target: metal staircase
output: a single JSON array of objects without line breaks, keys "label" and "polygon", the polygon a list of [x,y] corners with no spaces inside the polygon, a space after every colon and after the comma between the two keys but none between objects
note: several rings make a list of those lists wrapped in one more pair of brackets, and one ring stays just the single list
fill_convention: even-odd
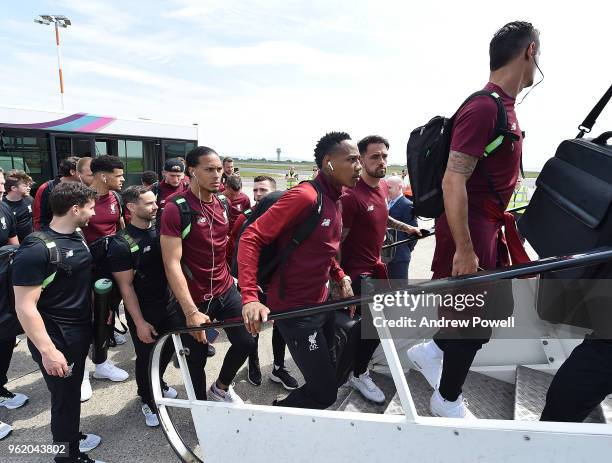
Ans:
[{"label": "metal staircase", "polygon": [[[547,390],[554,376],[520,365],[516,370],[516,383],[512,384],[475,372],[470,372],[463,389],[471,410],[478,419],[496,419],[530,421],[537,421],[544,407]],[[371,372],[374,382],[383,390],[388,400],[381,406],[368,401],[357,391],[349,386],[342,386],[338,392],[338,400],[330,409],[334,410],[367,413],[379,413],[400,415],[404,413],[392,379],[384,374]],[[432,416],[429,410],[429,400],[432,393],[432,389],[422,375],[411,370],[406,377],[419,416]],[[605,423],[612,424],[612,397],[608,397],[604,402],[592,412],[585,422],[590,423]]]}]

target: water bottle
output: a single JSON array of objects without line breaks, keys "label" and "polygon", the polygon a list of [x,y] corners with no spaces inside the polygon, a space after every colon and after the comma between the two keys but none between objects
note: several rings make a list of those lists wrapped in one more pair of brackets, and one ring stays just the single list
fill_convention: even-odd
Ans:
[{"label": "water bottle", "polygon": [[92,361],[96,364],[103,363],[107,358],[107,353],[109,345],[109,326],[107,322],[110,310],[110,295],[113,288],[113,284],[111,280],[106,278],[102,278],[97,280],[94,285],[94,339],[92,353]]}]

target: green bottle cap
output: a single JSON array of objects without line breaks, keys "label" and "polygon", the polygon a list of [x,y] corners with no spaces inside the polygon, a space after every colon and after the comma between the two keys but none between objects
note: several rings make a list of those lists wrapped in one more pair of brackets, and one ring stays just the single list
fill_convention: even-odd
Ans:
[{"label": "green bottle cap", "polygon": [[100,294],[105,294],[111,291],[113,284],[111,280],[106,278],[102,278],[104,279],[100,279],[95,282],[94,289],[95,293]]}]

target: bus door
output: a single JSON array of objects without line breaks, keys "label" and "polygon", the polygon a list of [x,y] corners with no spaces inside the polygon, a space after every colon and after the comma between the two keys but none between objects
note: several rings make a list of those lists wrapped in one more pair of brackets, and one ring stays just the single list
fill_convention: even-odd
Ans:
[{"label": "bus door", "polygon": [[80,157],[91,156],[95,152],[94,137],[92,136],[60,134],[51,134],[51,148],[53,175],[58,175],[58,167],[61,161],[66,158],[72,156]]}]

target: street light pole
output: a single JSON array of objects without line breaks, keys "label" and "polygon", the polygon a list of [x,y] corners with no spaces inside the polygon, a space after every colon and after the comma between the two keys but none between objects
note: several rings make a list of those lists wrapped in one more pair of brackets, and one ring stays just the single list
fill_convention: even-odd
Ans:
[{"label": "street light pole", "polygon": [[63,110],[65,109],[64,104],[64,86],[61,59],[60,36],[59,27],[66,28],[71,25],[71,21],[67,17],[59,15],[40,15],[34,22],[45,25],[54,24],[56,42],[56,46],[58,65],[59,80],[60,86],[61,108]]},{"label": "street light pole", "polygon": [[61,109],[63,110],[65,109],[64,104],[64,88],[61,61],[60,37],[59,27],[57,22],[54,23],[55,28],[56,42],[57,57],[58,63],[59,81],[60,85],[61,105]]}]

